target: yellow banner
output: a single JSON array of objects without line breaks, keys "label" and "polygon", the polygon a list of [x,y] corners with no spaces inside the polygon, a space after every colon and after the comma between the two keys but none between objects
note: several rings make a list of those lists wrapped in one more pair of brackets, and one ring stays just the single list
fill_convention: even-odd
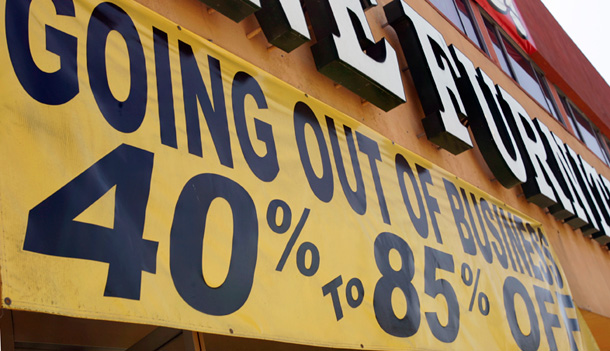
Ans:
[{"label": "yellow banner", "polygon": [[7,19],[0,40],[1,82],[0,191],[2,307],[6,308],[174,327],[192,330],[315,345],[360,349],[440,350],[471,349],[580,350],[596,348],[584,343],[591,337],[576,308],[558,262],[539,223],[397,145],[354,120],[131,1],[58,1],[2,0],[1,18]]}]

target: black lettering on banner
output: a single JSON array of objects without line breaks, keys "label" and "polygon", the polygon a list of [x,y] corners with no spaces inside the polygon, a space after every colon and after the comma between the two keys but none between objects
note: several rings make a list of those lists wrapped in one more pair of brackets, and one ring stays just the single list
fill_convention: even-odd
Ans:
[{"label": "black lettering on banner", "polygon": [[476,244],[475,243],[473,234],[469,224],[465,216],[465,211],[464,207],[467,206],[462,201],[459,193],[455,185],[450,181],[444,178],[443,179],[449,202],[453,215],[455,223],[462,245],[464,253],[474,256],[477,254]]},{"label": "black lettering on banner", "polygon": [[[156,258],[158,243],[143,239],[143,233],[152,172],[154,155],[147,151],[123,144],[105,156],[39,204],[30,211],[23,249],[28,251],[61,257],[84,259],[108,263],[109,267],[104,296],[108,296],[139,300],[141,285],[141,271],[156,273]],[[112,228],[82,222],[73,220],[115,186],[115,200],[114,223]]]},{"label": "black lettering on banner", "polygon": [[[517,226],[521,235],[522,240],[527,256],[530,267],[531,266],[534,277],[542,282],[546,282],[543,276],[543,271],[540,265],[541,261],[534,263],[534,259],[532,259],[532,254],[540,254],[535,250],[537,245],[539,244],[535,241],[539,240],[537,233],[533,227],[528,223],[522,221],[519,217],[515,216]],[[542,255],[536,257],[541,259]]]},{"label": "black lettering on banner", "polygon": [[264,122],[257,118],[253,118],[257,137],[259,141],[265,142],[267,154],[261,157],[257,155],[251,143],[246,121],[245,104],[246,96],[251,96],[255,101],[259,109],[268,109],[264,93],[255,78],[244,72],[240,71],[234,75],[232,90],[232,101],[236,132],[244,156],[252,172],[262,181],[269,182],[275,179],[279,171],[277,152],[272,126],[268,123]]},{"label": "black lettering on banner", "polygon": [[[90,86],[99,109],[104,117],[111,126],[120,132],[129,133],[136,131],[140,126],[145,116],[147,99],[147,77],[146,62],[143,49],[138,32],[133,21],[126,12],[115,4],[106,2],[100,4],[94,9],[88,26],[87,37],[87,71],[89,75]],[[129,94],[125,101],[119,101],[114,97],[109,85],[107,67],[106,54],[107,41],[109,34],[114,31],[118,32],[124,39],[127,46],[129,59],[130,89]]]},{"label": "black lettering on banner", "polygon": [[[36,65],[30,48],[29,33],[29,16],[32,0],[7,0],[5,13],[6,36],[8,50],[14,71],[21,85],[31,97],[42,103],[52,105],[58,105],[68,102],[79,93],[79,84],[77,74],[77,38],[50,26],[46,25],[46,50],[58,55],[60,60],[60,67],[57,71],[49,73],[42,70]],[[53,0],[57,16],[75,17],[74,3],[70,0]]]},{"label": "black lettering on banner", "polygon": [[570,295],[564,295],[557,291],[556,295],[562,320],[566,328],[566,332],[570,345],[570,351],[577,351],[578,349],[574,336],[574,332],[580,331],[580,327],[577,318],[568,318],[566,308],[574,309],[574,304]]},{"label": "black lettering on banner", "polygon": [[160,128],[161,143],[173,148],[177,148],[177,143],[175,119],[173,95],[173,88],[171,75],[171,71],[168,42],[168,34],[153,26],[153,32],[157,89],[158,108]]},{"label": "black lettering on banner", "polygon": [[338,140],[337,133],[334,120],[330,117],[326,115],[326,121],[338,176],[344,193],[352,209],[358,214],[363,215],[366,211],[367,207],[366,198],[366,193],[363,179],[353,134],[352,129],[346,125],[343,126],[345,137],[349,152],[356,185],[356,191],[352,190],[346,175],[345,165]]},{"label": "black lettering on banner", "polygon": [[358,132],[356,132],[360,152],[361,152],[368,156],[369,164],[373,179],[380,209],[383,221],[387,224],[391,224],[390,218],[380,177],[377,165],[377,161],[382,161],[379,146],[376,141]]},{"label": "black lettering on banner", "polygon": [[[313,243],[309,242],[303,242],[299,247],[297,251],[297,255],[296,260],[298,271],[303,275],[307,277],[311,277],[318,271],[320,263],[320,259],[319,252],[317,248]],[[309,267],[307,267],[306,258],[307,252],[309,252],[311,259]]]},{"label": "black lettering on banner", "polygon": [[[493,260],[493,255],[491,251],[491,247],[489,245],[489,241],[487,233],[481,217],[480,211],[474,194],[470,193],[472,202],[472,206],[470,203],[465,189],[460,187],[460,190],[466,211],[468,214],[471,230],[472,228],[472,235],[485,260],[490,264]],[[481,232],[484,238],[485,244],[483,244],[482,240],[473,215],[472,207],[474,207],[481,227]]]},{"label": "black lettering on banner", "polygon": [[[319,122],[314,113],[309,106],[302,102],[296,102],[294,109],[294,120],[295,136],[302,166],[311,189],[320,201],[328,203],[332,199],[334,190],[334,185],[332,169],[330,158],[326,141]],[[306,124],[312,129],[315,135],[319,152],[322,163],[322,176],[318,177],[315,172],[311,163],[305,135],[305,130]]]},{"label": "black lettering on banner", "polygon": [[[195,309],[206,314],[219,316],[228,315],[240,309],[248,299],[253,284],[258,248],[258,222],[256,209],[253,200],[244,188],[232,180],[216,174],[199,174],[188,181],[181,193],[177,203],[170,235],[170,269],[175,288],[185,302]],[[210,207],[213,201],[219,198],[226,200],[231,207],[233,222],[232,245],[230,264],[227,275],[223,283],[218,287],[210,287],[206,282],[203,272],[202,262],[205,249],[203,242],[206,230],[211,230],[206,225]]]},{"label": "black lettering on banner", "polygon": [[[503,295],[505,311],[509,326],[514,339],[522,351],[533,351],[538,350],[540,343],[540,331],[539,324],[534,305],[524,285],[518,279],[509,276],[505,280],[503,288]],[[515,308],[515,299],[517,295],[520,296],[525,305],[528,314],[530,329],[529,334],[524,334],[517,318],[517,312]]]},{"label": "black lettering on banner", "polygon": [[343,318],[343,313],[339,297],[338,289],[343,283],[342,277],[339,276],[334,279],[322,287],[322,291],[324,296],[329,295],[330,293],[334,309],[335,315],[337,322]]},{"label": "black lettering on banner", "polygon": [[558,316],[549,312],[546,306],[546,303],[554,304],[553,294],[548,290],[544,288],[540,287],[534,285],[534,289],[536,298],[538,305],[549,347],[550,351],[556,351],[558,350],[556,341],[553,332],[553,328],[561,328]]},{"label": "black lettering on banner", "polygon": [[213,107],[191,46],[179,40],[179,46],[184,104],[189,153],[201,157],[203,156],[199,114],[197,104],[199,103],[208,127],[221,164],[233,169],[233,163],[227,117],[220,63],[216,58],[208,55],[208,64],[214,103]]},{"label": "black lettering on banner", "polygon": [[526,223],[526,228],[529,234],[530,234],[531,242],[538,256],[538,265],[537,263],[538,268],[541,272],[545,282],[551,286],[555,283],[549,266],[545,264],[545,257],[542,251],[542,246],[541,239],[534,228],[528,223]]},{"label": "black lettering on banner", "polygon": [[[271,230],[276,233],[281,234],[285,233],[290,227],[291,223],[292,216],[290,207],[287,203],[278,199],[276,199],[271,201],[268,207],[267,214],[267,222]],[[277,212],[280,207],[282,210],[282,218],[280,226],[276,221],[277,216]]]},{"label": "black lettering on banner", "polygon": [[[480,243],[480,240],[478,230],[476,226],[472,212],[471,204],[469,203],[467,195],[465,189],[460,187],[460,191],[464,206],[464,208],[468,214],[469,224],[471,231],[470,236],[471,234],[472,239],[476,239],[477,240],[475,241]],[[476,244],[475,246],[475,256],[476,254]],[[467,223],[466,228],[468,228],[468,224]],[[473,243],[475,242],[474,240]]]},{"label": "black lettering on banner", "polygon": [[550,251],[550,246],[546,238],[543,233],[541,228],[538,228],[538,236],[540,237],[542,244],[542,248],[545,256],[549,263],[549,268],[554,275],[557,285],[559,289],[563,289],[564,285],[564,281],[560,271],[554,258]]},{"label": "black lettering on banner", "polygon": [[497,208],[496,205],[493,205],[493,208],[496,219],[497,217],[498,226],[500,229],[508,257],[510,261],[512,267],[515,272],[518,272],[515,263],[513,256],[513,253],[509,244],[506,231],[507,225],[505,217],[504,217],[502,209]]},{"label": "black lettering on banner", "polygon": [[[355,308],[359,306],[362,302],[364,298],[364,288],[361,280],[357,278],[353,278],[348,281],[346,288],[346,299],[350,307]],[[356,288],[357,295],[354,299],[353,292],[353,288]]]},{"label": "black lettering on banner", "polygon": [[499,210],[502,218],[502,222],[504,225],[505,232],[512,249],[516,263],[520,273],[525,273],[523,266],[525,265],[528,273],[531,277],[531,273],[525,257],[524,249],[523,248],[515,230],[514,225],[512,219],[512,214],[507,211],[505,216],[503,209],[501,207]]},{"label": "black lettering on banner", "polygon": [[[322,287],[323,296],[331,295],[333,305],[336,319],[338,321],[343,318],[343,311],[341,305],[338,289],[343,283],[342,276],[339,276],[334,279]],[[349,306],[356,309],[363,301],[364,297],[364,288],[362,282],[357,278],[353,278],[348,281],[345,289],[346,299]],[[356,288],[356,297],[353,296],[353,289]]]},{"label": "black lettering on banner", "polygon": [[443,295],[446,301],[448,314],[447,323],[444,327],[440,322],[436,312],[425,312],[426,319],[433,335],[439,340],[446,343],[450,343],[454,341],[458,335],[460,324],[460,314],[459,305],[455,291],[449,282],[444,279],[436,279],[436,269],[454,273],[454,261],[451,255],[426,246],[425,249],[425,268],[424,272],[425,282],[425,293],[435,299],[439,295]]},{"label": "black lettering on banner", "polygon": [[[543,282],[544,282],[544,279],[538,265],[533,262],[532,255],[534,251],[532,243],[531,238],[538,236],[534,230],[525,232],[526,228],[522,219],[515,215],[513,217],[515,224],[516,232],[521,239],[522,245],[525,251],[526,261],[531,268],[534,278]],[[528,222],[527,226],[531,228]]]},{"label": "black lettering on banner", "polygon": [[[425,239],[427,238],[429,234],[428,219],[427,219],[425,207],[421,192],[414,174],[410,165],[403,155],[399,154],[396,154],[395,159],[395,165],[398,181],[406,208],[412,223],[420,236]],[[408,175],[415,194],[418,206],[419,218],[415,213],[410,199],[406,187],[404,175],[405,173]]]},{"label": "black lettering on banner", "polygon": [[441,245],[443,243],[442,238],[438,224],[436,214],[440,214],[440,208],[437,199],[430,195],[428,187],[429,185],[434,186],[432,179],[431,174],[429,170],[421,166],[416,164],[419,179],[421,184],[423,194],[427,205],[428,213],[430,218],[437,242]]},{"label": "black lettering on banner", "polygon": [[[413,253],[407,242],[393,233],[383,232],[377,236],[374,246],[375,261],[382,276],[377,283],[375,287],[373,302],[375,315],[379,325],[386,333],[398,337],[409,337],[417,333],[421,322],[420,307],[420,301],[416,290],[412,283],[415,272],[414,258]],[[401,318],[397,317],[392,306],[392,293],[396,287],[401,290],[407,302],[407,314]],[[397,271],[392,268],[389,258],[389,252],[394,249],[399,253],[401,260],[401,268]]]},{"label": "black lettering on banner", "polygon": [[[486,228],[485,227],[479,206],[475,195],[471,193],[470,195],[479,223],[483,240],[482,240],[480,235],[476,228],[470,209],[468,208],[471,220],[471,224],[478,247],[486,262],[491,263],[493,262],[493,255],[492,250]],[[481,198],[481,202],[485,200]]]},{"label": "black lettering on banner", "polygon": [[[525,266],[525,269],[530,278],[532,275],[531,271],[522,239],[515,224],[517,220],[513,214],[507,211],[506,214],[506,222],[507,226],[506,229],[508,236],[513,248],[515,254],[516,260],[522,273],[524,273],[522,266]],[[499,210],[502,212],[502,209]]]},{"label": "black lettering on banner", "polygon": [[508,259],[504,244],[500,235],[496,227],[492,221],[496,219],[495,212],[495,204],[493,213],[488,202],[483,198],[481,198],[480,203],[481,209],[487,225],[495,241],[490,242],[496,257],[504,269],[508,269]]}]

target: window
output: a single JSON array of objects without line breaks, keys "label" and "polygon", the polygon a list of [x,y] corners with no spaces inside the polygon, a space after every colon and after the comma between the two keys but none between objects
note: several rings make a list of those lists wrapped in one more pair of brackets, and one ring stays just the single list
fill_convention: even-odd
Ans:
[{"label": "window", "polygon": [[470,39],[480,48],[483,48],[479,32],[473,22],[473,18],[471,10],[467,3],[468,0],[430,0],[436,8],[440,11]]},{"label": "window", "polygon": [[506,55],[503,50],[501,41],[500,36],[497,30],[493,24],[485,19],[484,20],[485,24],[491,40],[495,52],[501,66],[504,71],[509,75],[514,78],[515,78],[509,66]]},{"label": "window", "polygon": [[599,136],[601,137],[603,145],[604,143],[605,145],[605,154],[608,156],[607,159],[608,162],[606,162],[609,166],[610,164],[610,139],[608,139],[604,134],[603,136],[600,132]]},{"label": "window", "polygon": [[540,72],[536,70],[536,74],[541,86],[544,97],[546,104],[542,104],[543,107],[548,107],[547,110],[554,118],[560,122],[565,125],[565,122],[558,109],[555,103],[556,100],[552,97],[552,94],[549,86],[546,81],[544,77]]},{"label": "window", "polygon": [[503,70],[516,81],[527,92],[556,119],[562,122],[559,114],[553,101],[551,93],[544,77],[532,64],[529,59],[518,50],[500,31],[497,26],[484,17],[485,25],[491,39],[495,53]]},{"label": "window", "polygon": [[577,137],[584,142],[586,146],[602,160],[607,164],[610,164],[610,158],[603,146],[601,138],[604,138],[597,129],[569,100],[562,95],[560,98],[566,112],[569,121]]}]

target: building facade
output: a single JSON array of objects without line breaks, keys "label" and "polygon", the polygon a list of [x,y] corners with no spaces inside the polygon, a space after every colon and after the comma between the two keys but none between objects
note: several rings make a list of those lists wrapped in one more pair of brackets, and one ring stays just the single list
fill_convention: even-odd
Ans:
[{"label": "building facade", "polygon": [[45,1],[3,0],[0,59],[3,63],[2,177],[0,184],[2,314],[0,328],[4,350],[226,350],[233,349],[510,350],[596,350],[609,348],[610,284],[604,273],[610,266],[610,126],[609,87],[539,0],[304,0]]}]

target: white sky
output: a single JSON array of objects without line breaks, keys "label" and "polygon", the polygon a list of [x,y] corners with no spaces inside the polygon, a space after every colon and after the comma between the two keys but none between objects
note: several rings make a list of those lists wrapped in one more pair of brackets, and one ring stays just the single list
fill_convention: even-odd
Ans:
[{"label": "white sky", "polygon": [[610,35],[610,0],[541,0],[564,29],[606,81],[610,83],[610,45],[609,41]]}]

